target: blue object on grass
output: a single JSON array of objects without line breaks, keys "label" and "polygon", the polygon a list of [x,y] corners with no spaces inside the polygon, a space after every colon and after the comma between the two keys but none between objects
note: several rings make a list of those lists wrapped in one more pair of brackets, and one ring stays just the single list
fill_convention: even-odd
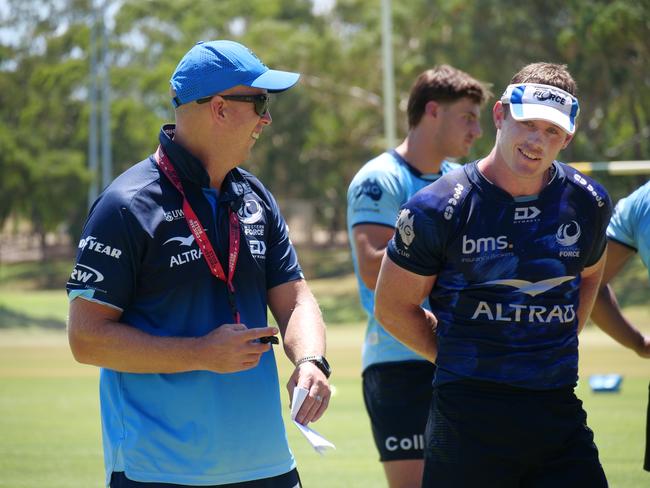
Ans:
[{"label": "blue object on grass", "polygon": [[621,375],[617,374],[598,374],[596,375],[591,375],[589,378],[589,384],[593,392],[619,392],[621,384],[623,379]]}]

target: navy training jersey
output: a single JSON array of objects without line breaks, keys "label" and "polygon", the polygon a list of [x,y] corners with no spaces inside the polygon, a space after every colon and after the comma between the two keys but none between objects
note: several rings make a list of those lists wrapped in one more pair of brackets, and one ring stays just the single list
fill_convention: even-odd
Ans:
[{"label": "navy training jersey", "polygon": [[[296,467],[289,448],[280,409],[279,383],[273,350],[263,354],[257,367],[228,375],[201,370],[172,374],[133,374],[102,368],[100,374],[100,398],[107,485],[112,471],[123,471],[132,479],[188,485],[217,485],[278,476]],[[71,300],[78,296],[122,310],[121,321],[155,336],[200,337],[233,319],[225,284],[212,275],[183,215],[182,197],[150,157],[125,171],[106,189],[92,207],[80,241],[75,267],[66,288]],[[267,289],[303,277],[284,222],[274,198],[255,177],[242,169],[232,169],[218,193],[209,187],[209,178],[201,163],[170,138],[173,129],[166,125],[159,139],[180,177],[189,200],[227,273],[228,267],[228,208],[235,208],[239,219],[241,240],[234,281],[241,322],[250,328],[267,326]]]},{"label": "navy training jersey", "polygon": [[595,264],[603,254],[606,244],[605,232],[611,213],[611,204],[604,187],[565,164],[554,162],[552,179],[538,196],[516,199],[487,180],[474,162],[448,174],[419,192],[403,206],[396,227],[396,232],[388,247],[388,256],[398,265],[412,272],[427,276],[438,275],[429,296],[430,306],[438,321],[437,334],[439,350],[434,385],[461,379],[476,379],[532,389],[551,389],[574,385],[577,381],[578,353],[577,333],[580,275],[584,268]]}]

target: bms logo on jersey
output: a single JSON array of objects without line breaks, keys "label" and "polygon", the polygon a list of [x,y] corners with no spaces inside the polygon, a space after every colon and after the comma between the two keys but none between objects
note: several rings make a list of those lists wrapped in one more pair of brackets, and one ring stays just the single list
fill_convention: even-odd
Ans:
[{"label": "bms logo on jersey", "polygon": [[555,238],[557,243],[564,248],[559,251],[559,256],[566,258],[576,258],[580,257],[580,250],[576,245],[581,235],[581,229],[578,223],[574,220],[570,221],[572,222],[561,224],[556,233]]},{"label": "bms logo on jersey", "polygon": [[512,255],[513,244],[509,242],[507,236],[503,235],[497,236],[480,237],[473,239],[464,234],[462,237],[462,254],[469,257],[462,258],[462,262],[474,262],[499,258]]}]

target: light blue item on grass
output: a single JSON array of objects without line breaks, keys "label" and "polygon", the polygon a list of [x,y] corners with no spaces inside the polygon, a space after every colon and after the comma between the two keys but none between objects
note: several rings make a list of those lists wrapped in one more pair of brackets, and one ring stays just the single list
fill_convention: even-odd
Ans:
[{"label": "light blue item on grass", "polygon": [[598,374],[596,375],[591,375],[589,378],[589,384],[593,392],[619,392],[621,384],[623,379],[621,375],[617,374]]}]

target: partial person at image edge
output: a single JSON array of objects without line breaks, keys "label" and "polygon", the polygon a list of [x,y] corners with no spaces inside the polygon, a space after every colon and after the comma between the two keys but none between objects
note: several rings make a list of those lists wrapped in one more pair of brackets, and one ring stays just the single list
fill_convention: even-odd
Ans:
[{"label": "partial person at image edge", "polygon": [[[637,252],[650,274],[650,182],[646,182],[644,185],[617,203],[607,229],[608,246],[606,263],[603,277],[591,316],[592,320],[604,331],[622,345],[631,349],[644,358],[650,358],[650,336],[642,333],[623,315],[610,283]],[[648,388],[648,401],[646,419],[644,470],[650,471],[650,382]]]}]

